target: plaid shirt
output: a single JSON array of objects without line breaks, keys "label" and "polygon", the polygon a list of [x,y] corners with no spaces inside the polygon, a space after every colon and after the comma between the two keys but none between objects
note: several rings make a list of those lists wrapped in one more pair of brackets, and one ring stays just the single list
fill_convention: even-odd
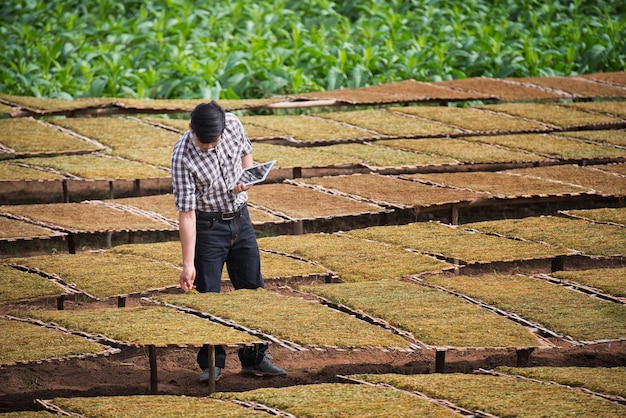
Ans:
[{"label": "plaid shirt", "polygon": [[191,131],[187,131],[179,140],[174,147],[171,164],[171,175],[177,211],[199,210],[209,212],[228,212],[236,210],[247,201],[247,191],[237,194],[232,191],[235,182],[243,172],[241,158],[252,153],[252,145],[245,133],[242,125],[238,118],[232,113],[226,113],[226,120],[225,129],[217,146],[206,151],[201,150],[195,143]]}]

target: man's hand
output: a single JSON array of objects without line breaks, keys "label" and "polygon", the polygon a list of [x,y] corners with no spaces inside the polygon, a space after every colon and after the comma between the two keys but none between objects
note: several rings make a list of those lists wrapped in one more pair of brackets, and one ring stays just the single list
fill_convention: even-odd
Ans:
[{"label": "man's hand", "polygon": [[187,292],[195,288],[194,284],[196,273],[195,267],[186,268],[184,267],[181,273],[180,278],[180,286],[183,291]]},{"label": "man's hand", "polygon": [[241,192],[249,190],[251,186],[250,185],[246,185],[242,183],[238,184],[236,184],[233,189],[234,193],[241,193]]}]

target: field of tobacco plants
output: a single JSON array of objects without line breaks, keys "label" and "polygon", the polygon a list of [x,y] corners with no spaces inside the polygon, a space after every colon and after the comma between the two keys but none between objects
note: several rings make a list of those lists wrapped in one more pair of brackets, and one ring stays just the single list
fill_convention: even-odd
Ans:
[{"label": "field of tobacco plants", "polygon": [[272,95],[360,87],[408,79],[435,81],[483,76],[496,78],[586,74],[592,72],[622,71],[626,65],[626,6],[623,2],[606,0],[593,1],[583,0],[540,2],[529,0],[466,1],[432,0],[299,1],[289,0],[228,1],[220,0],[207,3],[184,0],[71,0],[16,0],[0,5],[0,32],[3,42],[0,52],[0,93],[61,98],[95,97],[180,98],[242,99],[268,97]]}]

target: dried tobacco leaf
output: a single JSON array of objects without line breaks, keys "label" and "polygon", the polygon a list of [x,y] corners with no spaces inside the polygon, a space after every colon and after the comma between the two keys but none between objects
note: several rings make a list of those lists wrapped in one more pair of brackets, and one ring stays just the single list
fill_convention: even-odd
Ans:
[{"label": "dried tobacco leaf", "polygon": [[298,147],[259,143],[253,144],[253,156],[256,161],[262,161],[277,160],[276,167],[324,167],[345,164],[356,164],[360,162],[359,158],[346,154],[328,152],[330,147],[337,147],[335,145],[324,147]]},{"label": "dried tobacco leaf", "polygon": [[332,310],[318,303],[312,303],[301,298],[277,295],[262,289],[252,290],[241,289],[233,292],[200,294],[196,292],[174,295],[155,296],[154,299],[167,302],[174,305],[187,307],[232,320],[249,328],[258,329],[265,333],[303,345],[346,347],[399,347],[408,348],[409,344],[406,340],[382,328],[357,319],[347,314]]},{"label": "dried tobacco leaf", "polygon": [[614,223],[626,226],[626,208],[622,207],[623,208],[600,208],[596,209],[568,210],[563,213],[571,216],[578,217],[594,221],[603,222]]},{"label": "dried tobacco leaf", "polygon": [[336,195],[332,195],[320,191],[288,184],[267,184],[255,187],[249,190],[249,202],[285,214],[292,218],[301,219],[311,219],[323,217],[331,217],[357,215],[368,213],[379,213],[384,210],[377,206]]},{"label": "dried tobacco leaf", "polygon": [[14,320],[8,320],[0,319],[0,354],[0,364],[48,359],[99,352],[103,351],[106,347],[81,337],[45,327]]},{"label": "dried tobacco leaf", "polygon": [[97,298],[101,298],[132,293],[137,293],[152,289],[168,287],[173,287],[178,284],[180,270],[173,266],[138,256],[109,253],[86,253],[49,255],[15,258],[6,261],[12,263],[38,269],[46,273],[58,276],[66,283],[71,283],[77,288]]},{"label": "dried tobacco leaf", "polygon": [[250,335],[196,316],[179,312],[169,308],[139,306],[130,308],[96,308],[76,310],[33,310],[12,312],[14,316],[28,317],[51,323],[55,323],[72,330],[95,334],[102,334],[113,340],[142,345],[175,345],[232,344],[258,342],[258,338]]},{"label": "dried tobacco leaf", "polygon": [[598,393],[626,397],[626,367],[529,367],[525,368],[502,366],[498,366],[494,370],[498,372],[523,376],[530,378],[547,381],[553,381],[565,385],[576,387],[581,387]]},{"label": "dried tobacco leaf", "polygon": [[116,204],[120,204],[138,208],[143,210],[157,213],[173,221],[178,221],[178,212],[176,209],[174,195],[170,193],[156,195],[106,200],[105,202]]},{"label": "dried tobacco leaf", "polygon": [[513,115],[551,124],[560,127],[618,123],[620,119],[615,118],[602,115],[597,115],[577,109],[564,107],[549,103],[502,103],[498,104],[480,106],[483,108],[499,112],[507,113]]},{"label": "dried tobacco leaf", "polygon": [[54,152],[62,152],[93,151],[104,148],[83,140],[37,121],[31,118],[16,118],[14,119],[0,119],[0,131],[5,132],[10,134],[2,136],[1,144],[5,146],[11,148],[17,152],[33,152],[37,153]]},{"label": "dried tobacco leaf", "polygon": [[497,145],[513,149],[522,150],[547,156],[541,160],[548,160],[548,158],[573,159],[615,158],[624,157],[624,151],[616,148],[582,142],[552,135],[528,134],[516,134],[514,135],[476,136],[459,138],[466,141]]},{"label": "dried tobacco leaf", "polygon": [[111,147],[115,150],[122,149],[131,149],[144,148],[146,149],[164,147],[173,147],[181,135],[172,132],[122,117],[100,117],[96,118],[75,118],[55,119],[53,123],[76,132]]},{"label": "dried tobacco leaf", "polygon": [[534,122],[511,116],[486,112],[476,108],[468,108],[437,106],[407,106],[409,107],[394,108],[390,110],[439,121],[454,126],[473,131],[487,132],[492,131],[498,131],[502,132],[511,131],[538,131],[545,130],[545,126]]},{"label": "dried tobacco leaf", "polygon": [[589,296],[543,280],[524,276],[500,275],[485,275],[478,277],[457,276],[453,277],[438,277],[432,276],[425,279],[428,283],[440,286],[482,301],[505,311],[511,312],[554,331],[571,337],[580,341],[590,341],[626,338],[626,306],[589,297]]},{"label": "dried tobacco leaf", "polygon": [[7,239],[30,238],[36,237],[43,238],[47,238],[58,234],[48,229],[29,223],[18,220],[2,217],[0,217],[0,239]]},{"label": "dried tobacco leaf", "polygon": [[624,406],[568,388],[501,376],[462,374],[423,374],[405,375],[389,374],[375,375],[373,374],[351,376],[374,383],[385,383],[404,390],[417,391],[438,399],[445,399],[457,405],[470,410],[478,410],[498,416],[540,417],[580,417],[584,416],[623,417],[625,410]]},{"label": "dried tobacco leaf", "polygon": [[[261,270],[263,278],[288,277],[293,277],[320,274],[327,274],[329,271],[320,266],[282,255],[269,253],[261,251]],[[131,254],[148,258],[167,262],[182,267],[182,260],[180,243],[175,241],[168,242],[141,244],[128,244],[115,247],[108,251],[115,254]],[[223,278],[228,278],[228,273],[226,269],[223,270]]]},{"label": "dried tobacco leaf", "polygon": [[589,255],[596,255],[609,256],[626,254],[626,230],[618,226],[597,224],[582,220],[550,216],[542,216],[517,219],[487,221],[465,224],[466,227],[485,232],[495,233],[507,236],[542,242],[557,246],[564,246],[571,249],[580,251]]},{"label": "dried tobacco leaf", "polygon": [[62,179],[66,178],[63,175],[47,171],[44,171],[33,168],[10,163],[0,162],[0,181],[22,181],[33,180]]},{"label": "dried tobacco leaf", "polygon": [[27,165],[53,169],[59,171],[72,174],[85,179],[131,179],[162,178],[169,177],[168,172],[164,169],[155,168],[142,163],[118,158],[111,156],[90,154],[88,155],[68,155],[42,158],[36,157],[25,159],[16,159],[15,162],[22,163]]},{"label": "dried tobacco leaf", "polygon": [[383,135],[409,137],[419,135],[439,135],[459,132],[457,129],[425,120],[422,120],[383,109],[371,109],[367,110],[362,110],[343,112],[338,112],[319,114],[318,116],[370,130]]},{"label": "dried tobacco leaf", "polygon": [[385,202],[389,204],[402,205],[409,207],[418,206],[426,206],[463,201],[468,201],[487,196],[484,194],[463,190],[445,189],[390,177],[370,174],[356,174],[358,175],[317,177],[299,180],[303,183],[322,186],[326,188],[333,189],[352,195],[357,195],[371,200],[375,202]]},{"label": "dried tobacco leaf", "polygon": [[273,116],[243,116],[240,118],[244,126],[253,125],[271,129],[286,135],[288,135],[299,141],[319,141],[345,139],[372,138],[374,135],[364,130],[344,125],[331,121],[316,117],[305,116],[271,115]]},{"label": "dried tobacco leaf", "polygon": [[562,106],[572,107],[583,110],[619,116],[626,118],[626,101],[620,100],[622,101],[593,101],[583,102],[563,103]]},{"label": "dried tobacco leaf", "polygon": [[589,141],[609,144],[622,146],[622,147],[626,146],[626,130],[613,129],[615,130],[600,130],[578,131],[571,131],[560,133],[554,133],[555,136],[570,138],[575,138]]},{"label": "dried tobacco leaf", "polygon": [[64,293],[64,289],[52,281],[36,274],[24,272],[12,267],[0,265],[0,302],[13,302],[41,297],[46,297],[59,296]]},{"label": "dried tobacco leaf", "polygon": [[247,408],[231,403],[205,397],[195,397],[164,395],[132,395],[128,396],[108,396],[88,397],[56,398],[52,400],[52,404],[66,411],[93,418],[124,418],[182,417],[191,418],[203,418],[209,416],[219,418],[252,417],[268,417],[267,413]]},{"label": "dried tobacco leaf", "polygon": [[368,282],[310,286],[301,286],[302,290],[319,295],[332,301],[369,314],[382,319],[394,326],[409,331],[419,340],[427,344],[436,346],[475,347],[526,347],[539,345],[536,337],[523,327],[508,320],[503,317],[441,291],[411,283],[385,280],[377,282]]},{"label": "dried tobacco leaf", "polygon": [[551,276],[561,279],[570,281],[600,289],[616,297],[626,297],[626,267],[624,268],[610,268],[594,269],[578,271],[558,271],[550,273]]},{"label": "dried tobacco leaf", "polygon": [[145,230],[172,230],[172,226],[166,223],[154,220],[146,216],[136,214],[115,208],[100,205],[84,203],[60,203],[54,204],[10,205],[0,206],[0,212],[5,212],[17,216],[25,217],[35,221],[53,225],[70,230],[87,231],[110,231]]},{"label": "dried tobacco leaf", "polygon": [[442,156],[452,158],[459,161],[470,163],[501,163],[545,161],[549,158],[527,152],[484,144],[466,141],[462,139],[446,138],[425,139],[403,139],[381,140],[374,142],[377,144],[400,149],[411,150],[417,152]]},{"label": "dried tobacco leaf", "polygon": [[591,192],[590,188],[568,184],[552,182],[545,180],[527,177],[522,180],[519,176],[509,175],[504,172],[461,172],[455,173],[412,174],[405,177],[424,180],[437,184],[473,190],[481,192],[486,192],[505,197],[533,196],[548,195],[573,194],[578,194],[586,192]]},{"label": "dried tobacco leaf", "polygon": [[435,222],[420,222],[405,225],[372,227],[347,231],[348,235],[360,238],[393,244],[405,248],[409,248],[427,253],[441,255],[451,259],[456,258],[468,263],[503,261],[512,261],[526,259],[542,259],[567,254],[567,248],[526,241],[514,240],[485,234],[469,232],[460,228],[451,227]]},{"label": "dried tobacco leaf", "polygon": [[261,249],[291,254],[319,263],[323,266],[335,272],[345,281],[351,282],[360,281],[379,280],[398,277],[432,271],[437,271],[449,267],[450,264],[428,257],[406,251],[400,247],[343,236],[327,234],[307,234],[300,235],[259,238],[259,245]]},{"label": "dried tobacco leaf", "polygon": [[[517,174],[562,182],[575,185],[597,191],[603,194],[618,196],[626,196],[626,178],[615,175],[591,168],[583,167],[576,165],[555,165],[557,166],[538,167],[521,169],[507,170],[505,173]],[[523,181],[525,183],[531,178],[525,177]]]},{"label": "dried tobacco leaf", "polygon": [[321,152],[347,156],[347,158],[354,159],[371,166],[380,167],[413,166],[435,165],[448,164],[457,164],[455,159],[448,157],[416,152],[371,144],[339,144],[320,148]]},{"label": "dried tobacco leaf", "polygon": [[0,97],[11,103],[17,104],[25,107],[29,109],[54,112],[57,111],[67,111],[91,107],[103,107],[113,105],[116,99],[110,98],[80,98],[71,100],[47,98],[43,97],[23,96],[2,94]]},{"label": "dried tobacco leaf", "polygon": [[384,417],[388,418],[413,417],[428,417],[447,418],[458,417],[458,414],[413,395],[390,389],[364,385],[329,383],[286,387],[282,388],[265,388],[242,392],[231,392],[213,393],[211,397],[221,399],[229,399],[258,402],[302,417],[324,416],[351,417]]}]

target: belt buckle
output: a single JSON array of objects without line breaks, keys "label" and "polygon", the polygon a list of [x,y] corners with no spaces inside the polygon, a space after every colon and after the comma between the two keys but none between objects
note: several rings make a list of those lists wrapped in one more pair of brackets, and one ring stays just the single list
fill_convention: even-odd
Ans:
[{"label": "belt buckle", "polygon": [[226,221],[227,221],[235,219],[236,212],[228,212],[226,213],[222,213],[221,220]]}]

